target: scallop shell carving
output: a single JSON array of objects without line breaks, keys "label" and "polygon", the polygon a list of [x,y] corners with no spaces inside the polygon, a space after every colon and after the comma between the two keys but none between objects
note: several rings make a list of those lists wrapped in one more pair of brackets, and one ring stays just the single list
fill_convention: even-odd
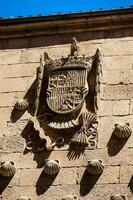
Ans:
[{"label": "scallop shell carving", "polygon": [[79,200],[79,198],[75,195],[66,195],[68,196],[64,196],[61,200]]},{"label": "scallop shell carving", "polygon": [[111,200],[126,200],[126,197],[123,195],[118,194],[111,196]]},{"label": "scallop shell carving", "polygon": [[9,177],[13,176],[16,172],[16,168],[14,167],[14,163],[9,161],[5,161],[7,162],[2,162],[1,165],[0,169],[0,173],[2,176]]},{"label": "scallop shell carving", "polygon": [[102,160],[99,160],[95,159],[91,161],[88,161],[87,170],[88,173],[92,175],[99,175],[103,172],[104,168],[104,166]]},{"label": "scallop shell carving", "polygon": [[24,111],[28,109],[29,105],[28,101],[25,99],[18,99],[15,104],[15,106],[16,110],[20,111]]},{"label": "scallop shell carving", "polygon": [[122,124],[117,124],[115,125],[115,129],[113,133],[117,138],[124,139],[128,138],[132,133],[132,131],[128,123],[123,124],[121,123]]},{"label": "scallop shell carving", "polygon": [[53,175],[58,173],[60,170],[60,165],[58,160],[47,160],[44,166],[44,172],[49,175]]}]

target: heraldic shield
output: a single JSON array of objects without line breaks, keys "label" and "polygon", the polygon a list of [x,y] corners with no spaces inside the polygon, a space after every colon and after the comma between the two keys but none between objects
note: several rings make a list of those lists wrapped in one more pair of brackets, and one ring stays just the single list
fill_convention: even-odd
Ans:
[{"label": "heraldic shield", "polygon": [[86,56],[81,54],[79,46],[75,38],[72,38],[71,49],[70,55],[66,57],[62,57],[58,59],[54,59],[49,58],[48,53],[44,52],[44,60],[42,56],[40,63],[40,66],[37,70],[37,86],[36,93],[35,110],[34,114],[37,118],[41,126],[45,128],[45,125],[50,131],[61,134],[66,132],[72,134],[71,143],[74,143],[84,145],[88,145],[90,149],[96,147],[97,125],[98,125],[97,118],[98,103],[99,98],[101,77],[102,73],[102,59],[101,54],[98,48],[94,56]]},{"label": "heraldic shield", "polygon": [[50,72],[48,84],[47,95],[47,104],[50,109],[54,112],[60,114],[68,114],[72,112],[76,111],[82,107],[84,99],[88,91],[87,74],[87,69],[82,67],[73,68],[73,67],[66,68],[59,70],[51,70]]}]

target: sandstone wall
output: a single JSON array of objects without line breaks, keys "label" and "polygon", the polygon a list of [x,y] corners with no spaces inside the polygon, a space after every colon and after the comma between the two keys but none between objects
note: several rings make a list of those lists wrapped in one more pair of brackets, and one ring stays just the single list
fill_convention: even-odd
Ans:
[{"label": "sandstone wall", "polygon": [[[103,55],[103,74],[101,88],[99,107],[99,127],[97,148],[94,150],[87,150],[81,154],[79,158],[73,159],[70,157],[66,146],[65,148],[56,150],[51,153],[50,158],[59,159],[61,162],[62,168],[57,177],[53,180],[49,179],[42,174],[43,168],[37,168],[39,161],[43,158],[41,154],[37,155],[30,153],[24,154],[25,141],[22,135],[23,130],[30,115],[27,111],[19,118],[10,119],[16,98],[25,96],[35,79],[36,69],[39,65],[40,57],[46,50],[52,58],[59,58],[62,56],[67,56],[70,52],[70,44],[72,35],[41,36],[34,38],[27,38],[3,40],[0,41],[0,130],[0,161],[6,160],[13,161],[17,168],[17,172],[11,180],[7,179],[1,177],[0,184],[1,198],[4,200],[14,200],[22,196],[26,196],[30,197],[34,200],[57,200],[67,194],[76,194],[84,200],[108,200],[112,194],[119,193],[126,194],[127,198],[133,200],[133,135],[124,143],[118,143],[111,137],[115,124],[121,122],[128,122],[133,130],[133,30],[118,30],[115,31],[75,34],[81,48],[83,54],[89,55],[93,55],[98,47]],[[102,159],[106,165],[103,173],[98,179],[94,178],[90,178],[84,173],[87,165],[87,161],[95,158]]]}]

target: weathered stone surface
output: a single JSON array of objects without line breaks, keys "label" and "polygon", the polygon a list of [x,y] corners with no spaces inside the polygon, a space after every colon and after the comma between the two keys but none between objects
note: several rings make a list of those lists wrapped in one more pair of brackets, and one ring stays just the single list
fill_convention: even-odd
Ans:
[{"label": "weathered stone surface", "polygon": [[111,101],[106,100],[108,101],[104,100],[106,101],[103,100],[100,100],[99,105],[99,114],[100,118],[102,116],[111,116],[113,112],[113,103],[115,102]]},{"label": "weathered stone surface", "polygon": [[32,186],[26,187],[17,187],[7,188],[2,195],[4,200],[14,200],[14,198],[18,198],[25,195],[25,196],[30,197],[33,199],[37,200],[41,200],[45,199],[48,200],[52,199],[57,200],[61,199],[64,195],[73,194],[77,194],[79,188],[75,185],[56,186],[46,187],[42,185],[42,187],[38,188]]},{"label": "weathered stone surface", "polygon": [[36,73],[36,68],[37,68],[39,64],[35,63],[30,63],[26,64],[18,64],[6,65],[6,66],[4,65],[0,66],[0,75],[1,79],[6,78],[12,78],[32,76]]},{"label": "weathered stone surface", "polygon": [[[21,175],[20,182],[20,186],[34,186],[41,187],[43,185],[68,185],[66,184],[72,185],[76,184],[77,170],[76,168],[70,168],[68,169],[62,168],[58,174],[54,176],[52,176],[46,175],[42,168],[40,169],[23,169]],[[27,181],[27,177],[29,177],[28,179]]]},{"label": "weathered stone surface", "polygon": [[128,165],[128,164],[132,165],[133,161],[132,162],[132,157],[133,149],[131,148],[127,149],[129,148],[125,147],[120,149],[121,148],[116,146],[112,146],[110,147],[99,149],[94,150],[90,151],[85,151],[84,160],[84,166],[87,166],[88,160],[98,159],[102,159],[104,164],[107,166],[119,166],[120,164],[123,165]]},{"label": "weathered stone surface", "polygon": [[90,175],[84,171],[87,169],[85,168],[80,167],[78,171],[78,178],[77,180],[78,184],[89,185],[93,184],[96,179],[96,184],[103,184],[114,183],[118,183],[119,181],[119,166],[105,166],[103,173],[98,177]]},{"label": "weathered stone surface", "polygon": [[0,103],[0,107],[9,107],[13,105],[14,94],[6,93],[0,93],[0,99],[1,99]]},{"label": "weathered stone surface", "polygon": [[0,85],[3,87],[0,87],[0,92],[2,93],[13,92],[22,91],[26,91],[27,86],[28,82],[28,78],[27,77],[25,78],[20,78],[14,79],[16,78],[12,79],[8,78],[10,79],[1,79],[0,81]]},{"label": "weathered stone surface", "polygon": [[110,196],[111,196],[118,193],[126,195],[127,197],[128,198],[132,200],[133,195],[132,194],[132,193],[129,188],[128,189],[126,184],[119,185],[121,184],[102,184],[98,185],[93,186],[95,187],[92,186],[88,187],[88,185],[81,188],[80,187],[81,199],[86,200],[94,200],[95,196],[97,200],[103,200],[108,199],[110,200]]},{"label": "weathered stone surface", "polygon": [[133,114],[133,99],[131,99],[130,104],[130,114]]},{"label": "weathered stone surface", "polygon": [[[111,70],[112,71],[108,71],[108,74],[110,81],[112,81],[115,78],[110,75],[109,74],[110,73],[114,73],[114,71],[117,75],[120,71],[125,70],[122,72],[127,72],[127,71],[128,69],[129,71],[128,70],[129,73],[130,71],[131,69],[132,71],[133,59],[133,55],[126,55],[122,56],[118,55],[120,56],[112,56],[104,57],[103,63],[104,61],[104,66],[105,70]],[[128,80],[125,79],[126,83]],[[116,70],[121,70],[119,71],[117,72]],[[124,73],[125,75],[126,77],[126,73]],[[107,71],[104,71],[104,72],[105,73]],[[115,77],[116,79],[116,76]],[[112,80],[111,79],[112,77]]]},{"label": "weathered stone surface", "polygon": [[129,187],[132,187],[133,173],[132,174],[133,168],[133,166],[131,165],[125,165],[127,166],[123,165],[121,166],[120,167],[120,183],[124,184],[128,184]]},{"label": "weathered stone surface", "polygon": [[35,160],[34,159],[34,155],[31,154],[31,153],[23,155],[22,153],[5,153],[4,155],[4,152],[1,156],[1,161],[5,161],[7,160],[11,161],[10,160],[14,162],[17,169],[30,168],[36,168],[37,166],[37,164]]},{"label": "weathered stone surface", "polygon": [[6,152],[10,153],[8,152],[12,153],[13,152],[15,153],[19,152],[23,153],[25,144],[25,142],[24,137],[23,139],[21,135],[17,135],[17,132],[16,135],[8,136],[5,137],[3,141],[4,145],[3,151],[4,153]]},{"label": "weathered stone surface", "polygon": [[40,60],[40,53],[39,49],[25,49],[23,50],[22,51],[20,57],[20,63],[30,63],[39,62]]},{"label": "weathered stone surface", "polygon": [[100,95],[101,99],[111,100],[120,99],[129,99],[133,97],[132,91],[133,89],[133,84],[128,84],[130,85],[102,85],[101,88],[101,93]]},{"label": "weathered stone surface", "polygon": [[115,56],[124,55],[125,54],[124,47],[122,42],[116,42],[118,41],[114,42],[102,43],[100,47],[101,47],[101,51],[102,51],[104,56]]},{"label": "weathered stone surface", "polygon": [[11,64],[15,64],[20,62],[20,57],[21,51],[17,50],[14,50],[10,51],[1,51],[0,54],[0,65]]},{"label": "weathered stone surface", "polygon": [[4,123],[2,122],[7,123],[7,121],[10,121],[10,116],[11,110],[10,106],[9,108],[2,108],[1,106],[0,111],[0,115],[1,123]]},{"label": "weathered stone surface", "polygon": [[130,107],[129,109],[130,104],[130,100],[117,100],[113,102],[113,113],[112,114],[117,116],[128,115],[129,115],[129,113]]},{"label": "weathered stone surface", "polygon": [[[99,120],[99,127],[98,142],[98,146],[99,148],[103,148],[104,147],[109,145],[107,144],[109,144],[116,146],[120,145],[120,146],[122,145],[122,141],[118,140],[117,140],[113,137],[112,139],[112,134],[115,127],[115,124],[124,123],[129,123],[131,128],[133,129],[133,121],[132,123],[133,117],[128,115],[129,116],[125,116],[117,117],[119,116],[113,117],[100,117]],[[133,146],[132,139],[133,135],[132,135],[127,139],[129,140],[125,141],[125,146]]]},{"label": "weathered stone surface", "polygon": [[103,77],[104,83],[109,84],[132,84],[133,82],[133,78],[132,80],[133,74],[133,70],[106,70],[105,72],[104,70]]},{"label": "weathered stone surface", "polygon": [[2,137],[3,135],[1,134],[5,134],[4,133],[7,123],[6,121],[1,121],[0,124],[0,132]]}]

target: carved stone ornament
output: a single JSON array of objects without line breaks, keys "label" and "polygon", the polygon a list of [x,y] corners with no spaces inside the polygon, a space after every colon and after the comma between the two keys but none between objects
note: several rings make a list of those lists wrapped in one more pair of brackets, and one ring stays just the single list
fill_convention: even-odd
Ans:
[{"label": "carved stone ornament", "polygon": [[28,100],[24,99],[18,99],[15,104],[15,109],[19,111],[24,111],[28,109],[29,105]]},{"label": "carved stone ornament", "polygon": [[71,143],[88,146],[89,149],[93,149],[96,145],[97,131],[97,113],[98,109],[97,100],[99,97],[101,76],[102,74],[102,56],[98,48],[94,56],[86,57],[85,55],[81,55],[80,50],[78,43],[74,37],[72,40],[70,56],[52,60],[46,52],[44,54],[44,62],[41,56],[40,66],[37,70],[36,85],[36,95],[34,115],[38,120],[42,126],[48,126],[54,132],[59,131],[57,132],[62,133],[65,131],[71,132],[72,139]]},{"label": "carved stone ornament", "polygon": [[44,168],[44,172],[48,175],[52,175],[57,174],[60,170],[60,165],[58,160],[47,160],[45,163]]},{"label": "carved stone ornament", "polygon": [[79,197],[78,197],[75,195],[66,195],[68,196],[64,196],[61,200],[80,200]]},{"label": "carved stone ornament", "polygon": [[120,124],[116,124],[115,127],[113,134],[118,138],[121,139],[125,139],[129,137],[130,137],[130,136],[132,133],[132,131],[129,125],[129,123],[124,123],[126,124],[122,123]]},{"label": "carved stone ornament", "polygon": [[82,113],[79,118],[80,124],[81,124],[81,128],[77,131],[71,141],[73,143],[81,144],[84,145],[88,145],[88,143],[90,143],[92,147],[94,145],[95,147],[95,141],[94,143],[93,139],[94,141],[97,134],[97,127],[96,114],[94,113]]},{"label": "carved stone ornament", "polygon": [[88,173],[92,175],[99,175],[103,172],[104,168],[104,166],[102,160],[99,160],[95,159],[91,161],[88,161],[87,170]]},{"label": "carved stone ornament", "polygon": [[124,195],[116,194],[110,197],[112,198],[109,200],[126,200],[126,196]]},{"label": "carved stone ornament", "polygon": [[13,162],[7,161],[6,162],[2,162],[1,165],[0,169],[0,173],[2,176],[9,177],[13,176],[16,172],[16,169]]}]

